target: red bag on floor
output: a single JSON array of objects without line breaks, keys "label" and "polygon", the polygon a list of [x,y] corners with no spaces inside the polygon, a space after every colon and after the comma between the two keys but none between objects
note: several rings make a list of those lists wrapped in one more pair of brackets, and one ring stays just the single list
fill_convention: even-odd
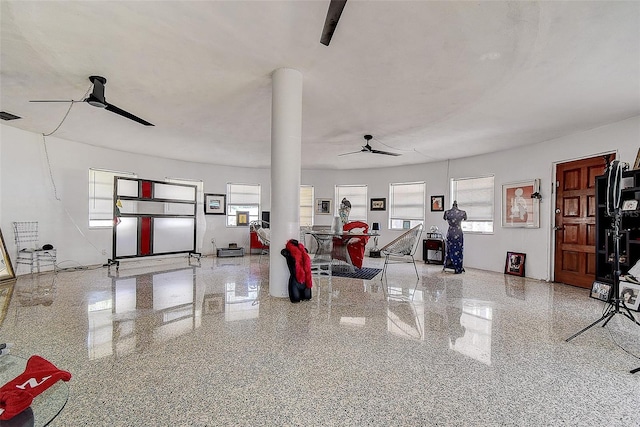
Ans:
[{"label": "red bag on floor", "polygon": [[60,370],[50,362],[40,356],[34,355],[29,358],[24,372],[0,388],[0,420],[8,420],[28,408],[35,397],[40,394],[53,385],[59,380],[69,381],[71,377],[70,373],[66,371]]}]

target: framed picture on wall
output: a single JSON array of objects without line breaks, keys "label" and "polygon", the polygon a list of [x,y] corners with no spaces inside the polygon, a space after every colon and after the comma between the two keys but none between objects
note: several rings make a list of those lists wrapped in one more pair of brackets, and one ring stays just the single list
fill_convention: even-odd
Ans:
[{"label": "framed picture on wall", "polygon": [[370,210],[373,211],[385,211],[386,209],[386,198],[371,198],[370,201]]},{"label": "framed picture on wall", "polygon": [[205,214],[212,215],[224,215],[226,212],[226,200],[225,202],[226,195],[222,194],[205,194],[205,201],[204,206]]},{"label": "framed picture on wall", "polygon": [[315,213],[317,214],[324,215],[328,215],[332,214],[331,207],[332,203],[332,199],[316,199],[315,208]]},{"label": "framed picture on wall", "polygon": [[535,194],[539,194],[539,179],[505,184],[502,187],[502,227],[513,228],[539,228],[539,199],[531,196]]},{"label": "framed picture on wall", "polygon": [[248,211],[237,211],[236,214],[236,226],[248,226],[249,224],[249,216],[250,212]]},{"label": "framed picture on wall", "polygon": [[522,253],[514,252],[507,252],[507,255],[505,263],[505,268],[504,273],[521,277],[524,277],[525,273],[525,262],[526,254]]},{"label": "framed picture on wall", "polygon": [[439,211],[444,211],[444,195],[439,195],[437,196],[431,196],[431,210],[432,212]]}]

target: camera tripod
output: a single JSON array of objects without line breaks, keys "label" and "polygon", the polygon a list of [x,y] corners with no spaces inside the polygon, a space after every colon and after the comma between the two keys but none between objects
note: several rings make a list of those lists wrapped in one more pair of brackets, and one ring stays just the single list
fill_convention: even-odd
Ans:
[{"label": "camera tripod", "polygon": [[619,232],[620,213],[617,209],[614,221],[614,229],[613,233],[614,249],[613,278],[612,296],[608,303],[608,307],[600,318],[578,332],[566,339],[566,343],[578,336],[592,327],[603,321],[602,328],[618,313],[629,319],[636,324],[640,325],[619,295],[620,271],[619,249],[621,236]]},{"label": "camera tripod", "polygon": [[[611,174],[620,163],[616,162],[608,166],[609,172],[609,176],[607,188],[607,209],[609,214],[613,214],[613,236],[614,258],[612,266],[613,277],[612,296],[608,302],[608,306],[601,317],[581,330],[566,339],[566,343],[601,322],[604,328],[607,324],[615,315],[620,314],[627,318],[640,327],[640,324],[620,297],[620,277],[621,273],[620,266],[620,241],[621,235],[620,231],[621,217],[621,210],[619,204],[619,174],[616,183]],[[610,201],[609,196],[614,200],[613,209],[609,210]],[[632,374],[640,371],[640,367],[630,371]],[[621,173],[620,168],[617,173]]]}]

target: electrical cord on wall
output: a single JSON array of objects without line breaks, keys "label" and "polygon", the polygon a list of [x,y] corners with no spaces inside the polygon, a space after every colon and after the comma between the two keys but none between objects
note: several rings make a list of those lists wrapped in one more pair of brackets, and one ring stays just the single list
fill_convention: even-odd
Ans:
[{"label": "electrical cord on wall", "polygon": [[57,195],[57,189],[53,175],[52,168],[47,148],[46,143],[45,135],[43,135],[43,143],[45,152],[45,156],[50,179],[52,184],[54,194],[54,198],[58,201],[62,203],[62,207],[64,211],[83,238],[101,255],[101,250],[96,247],[87,237],[82,231],[62,202],[61,198]]},{"label": "electrical cord on wall", "polygon": [[48,153],[48,152],[45,135],[43,134],[42,133],[44,151],[48,169],[50,179],[53,189],[53,193],[54,197],[57,201],[61,201],[57,193],[57,188],[53,176],[50,159]]},{"label": "electrical cord on wall", "polygon": [[[61,126],[64,122],[69,114],[74,104],[78,102],[84,102],[82,101],[76,101],[72,100],[67,111],[62,119],[56,128],[51,132],[47,134],[43,134],[43,136],[50,136],[54,134]],[[91,84],[81,99],[84,100],[87,96],[91,90],[93,84]]]},{"label": "electrical cord on wall", "polygon": [[[50,178],[53,188],[54,194],[54,198],[59,201],[62,201],[58,196],[57,192],[57,188],[53,177],[51,165],[49,158],[47,146],[46,141],[46,137],[54,134],[62,125],[65,121],[69,114],[74,103],[82,101],[74,101],[72,100],[65,114],[60,122],[55,129],[51,132],[46,134],[42,133],[43,141],[43,145],[49,173]],[[81,99],[85,99],[91,89],[92,85],[91,84]]]},{"label": "electrical cord on wall", "polygon": [[55,129],[51,132],[47,134],[43,134],[43,136],[50,136],[52,135],[59,129],[66,119],[71,110],[71,109],[76,101],[70,101],[70,104],[68,109],[63,118]]},{"label": "electrical cord on wall", "polygon": [[[60,202],[65,213],[83,238],[95,249],[97,253],[101,254],[103,252],[93,244],[83,232],[78,225],[68,210],[67,210],[58,194],[48,150],[46,137],[55,133],[62,125],[68,116],[74,103],[82,101],[71,101],[66,113],[56,128],[51,132],[47,134],[41,134],[42,138],[45,157],[50,180],[52,185],[53,195],[56,201]],[[67,268],[59,268],[59,265],[63,262],[74,262],[76,261],[69,260],[56,263],[55,268],[58,271],[73,271],[81,269],[87,269],[89,268],[76,262],[78,266]],[[91,85],[85,93],[82,99],[85,99],[91,89]]]}]

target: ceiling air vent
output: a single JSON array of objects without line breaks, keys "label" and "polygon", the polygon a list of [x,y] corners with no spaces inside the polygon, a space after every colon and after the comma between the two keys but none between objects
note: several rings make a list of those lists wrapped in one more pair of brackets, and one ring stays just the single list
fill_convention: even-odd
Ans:
[{"label": "ceiling air vent", "polygon": [[4,111],[0,111],[0,117],[1,119],[6,121],[18,119],[21,119],[21,117],[15,115]]}]

